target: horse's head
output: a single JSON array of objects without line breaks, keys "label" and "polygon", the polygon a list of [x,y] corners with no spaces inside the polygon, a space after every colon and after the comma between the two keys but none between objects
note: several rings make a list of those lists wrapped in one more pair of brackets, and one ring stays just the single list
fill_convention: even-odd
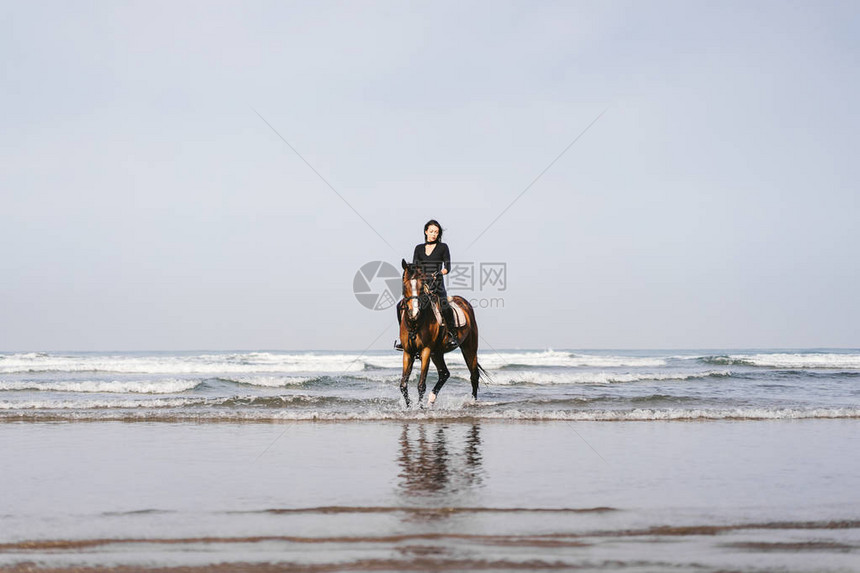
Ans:
[{"label": "horse's head", "polygon": [[424,289],[425,275],[422,266],[408,263],[402,259],[403,275],[402,279],[403,287],[403,295],[407,308],[406,317],[411,320],[417,320],[421,307],[427,296]]}]

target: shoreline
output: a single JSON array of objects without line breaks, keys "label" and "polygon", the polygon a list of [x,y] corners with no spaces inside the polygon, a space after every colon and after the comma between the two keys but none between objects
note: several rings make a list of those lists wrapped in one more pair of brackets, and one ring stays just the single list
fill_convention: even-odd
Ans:
[{"label": "shoreline", "polygon": [[459,424],[490,423],[651,423],[788,422],[854,420],[860,419],[860,409],[852,407],[840,408],[789,408],[770,410],[751,408],[749,413],[736,409],[699,409],[688,411],[657,409],[644,409],[613,411],[583,409],[570,411],[524,412],[483,412],[471,413],[467,410],[435,410],[427,409],[364,413],[344,412],[311,412],[285,408],[280,413],[226,412],[221,415],[202,413],[123,412],[82,415],[79,410],[64,415],[53,412],[0,412],[0,424],[33,423],[82,423],[221,424],[258,424],[267,425],[307,423],[331,424],[420,423],[455,423]]}]

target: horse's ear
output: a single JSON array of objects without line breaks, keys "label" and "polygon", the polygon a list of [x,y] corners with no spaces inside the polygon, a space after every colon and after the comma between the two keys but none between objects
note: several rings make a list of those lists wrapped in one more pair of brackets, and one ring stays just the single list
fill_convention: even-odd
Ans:
[{"label": "horse's ear", "polygon": [[406,259],[402,259],[402,267],[405,271],[407,269],[408,265],[408,263],[404,260]]}]

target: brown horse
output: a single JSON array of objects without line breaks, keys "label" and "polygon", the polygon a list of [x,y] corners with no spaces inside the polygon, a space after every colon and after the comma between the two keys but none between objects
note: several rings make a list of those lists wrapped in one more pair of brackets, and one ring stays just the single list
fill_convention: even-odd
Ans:
[{"label": "brown horse", "polygon": [[[421,368],[418,384],[419,405],[426,390],[426,380],[431,359],[440,375],[428,399],[428,404],[432,405],[442,387],[450,376],[444,358],[445,329],[440,325],[431,306],[433,295],[426,283],[426,277],[420,265],[409,264],[402,259],[403,275],[403,302],[400,317],[400,340],[403,347],[403,370],[400,385],[407,407],[411,405],[407,385],[415,358],[420,356]],[[477,399],[479,377],[483,369],[479,364],[477,358],[478,342],[478,329],[473,309],[469,302],[458,296],[454,296],[451,301],[462,308],[466,316],[466,324],[458,328],[453,328],[457,335],[459,345],[470,373],[473,399]]]}]

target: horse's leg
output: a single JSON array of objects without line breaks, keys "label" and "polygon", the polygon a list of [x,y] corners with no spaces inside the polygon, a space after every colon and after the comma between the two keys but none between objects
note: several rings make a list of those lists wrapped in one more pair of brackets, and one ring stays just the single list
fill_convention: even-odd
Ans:
[{"label": "horse's leg", "polygon": [[437,369],[439,375],[439,379],[433,388],[428,399],[428,404],[432,405],[434,403],[439,392],[447,380],[450,376],[450,373],[445,363],[444,354],[440,353],[431,354],[431,357]]},{"label": "horse's leg", "polygon": [[466,337],[460,347],[470,374],[470,379],[472,387],[472,393],[473,399],[477,400],[477,396],[479,381],[479,373],[477,353],[478,345],[478,339],[477,332],[473,329]]},{"label": "horse's leg", "polygon": [[426,388],[426,379],[429,368],[431,351],[430,347],[424,347],[421,352],[421,369],[418,382],[419,404],[421,404]]},{"label": "horse's leg", "polygon": [[410,401],[408,393],[408,380],[411,374],[414,360],[414,355],[410,352],[403,352],[403,368],[400,386],[401,392],[403,395],[407,408],[410,406]]}]

